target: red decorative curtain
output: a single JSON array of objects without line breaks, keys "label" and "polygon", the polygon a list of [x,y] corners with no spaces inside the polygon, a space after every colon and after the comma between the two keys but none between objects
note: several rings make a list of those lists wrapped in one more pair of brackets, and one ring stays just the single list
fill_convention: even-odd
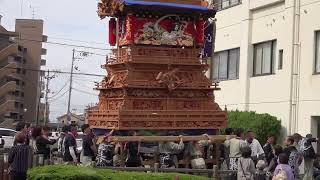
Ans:
[{"label": "red decorative curtain", "polygon": [[203,45],[204,43],[204,20],[202,19],[200,19],[195,22],[196,26],[196,30],[195,33],[196,31],[195,40],[197,45]]},{"label": "red decorative curtain", "polygon": [[116,20],[115,18],[111,18],[109,21],[109,43],[111,46],[115,46],[116,44],[116,39],[117,41],[116,34],[117,34],[116,31]]}]

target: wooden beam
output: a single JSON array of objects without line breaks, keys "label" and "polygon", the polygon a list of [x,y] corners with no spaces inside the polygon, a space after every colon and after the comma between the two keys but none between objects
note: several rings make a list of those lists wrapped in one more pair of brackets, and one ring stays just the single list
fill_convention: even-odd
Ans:
[{"label": "wooden beam", "polygon": [[[156,142],[175,141],[179,141],[179,136],[111,136],[111,141],[122,142],[136,141],[145,142]],[[183,141],[196,141],[204,140],[208,139],[204,136],[200,136],[183,136]],[[217,141],[221,142],[226,140],[226,136],[224,135],[212,135],[210,137],[212,141]]]}]

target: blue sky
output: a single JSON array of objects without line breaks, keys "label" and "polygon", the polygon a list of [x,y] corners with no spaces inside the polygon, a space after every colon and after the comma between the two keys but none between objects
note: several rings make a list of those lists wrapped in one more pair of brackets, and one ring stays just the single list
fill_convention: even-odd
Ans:
[{"label": "blue sky", "polygon": [[[0,0],[0,15],[3,16],[1,24],[9,30],[14,30],[15,19],[20,18],[32,18],[34,8],[34,18],[44,20],[44,34],[48,36],[48,42],[54,42],[90,46],[108,49],[107,42],[108,29],[106,20],[100,20],[96,13],[97,0]],[[95,94],[99,93],[93,90],[94,85],[94,81],[99,81],[102,79],[98,77],[76,75],[73,84],[75,89],[80,89],[86,93],[73,91],[71,105],[73,112],[82,113],[85,106],[91,103],[96,103],[98,100]],[[51,91],[49,97],[55,96],[49,100],[53,101],[50,105],[50,120],[55,121],[56,117],[66,113],[67,109],[68,92],[64,96],[60,96],[67,91],[68,85],[58,94],[57,93],[69,80],[69,75],[58,74],[58,76],[50,82],[49,88]],[[47,55],[42,57],[48,61],[45,69],[56,70],[70,71],[72,52],[73,47],[50,44],[43,44],[43,47],[47,49]],[[99,67],[105,63],[105,57],[97,55],[93,55],[84,59],[76,61],[75,65],[79,67],[79,73],[83,72],[87,73],[106,74],[104,70]],[[83,48],[74,48],[80,51],[84,50],[103,55],[109,52],[106,50],[95,50]],[[94,43],[82,42],[73,40],[89,41]]]}]

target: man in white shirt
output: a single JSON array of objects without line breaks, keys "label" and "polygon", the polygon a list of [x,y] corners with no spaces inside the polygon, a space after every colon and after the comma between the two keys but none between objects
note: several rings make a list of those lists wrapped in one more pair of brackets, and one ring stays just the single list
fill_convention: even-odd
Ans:
[{"label": "man in white shirt", "polygon": [[251,156],[255,162],[256,163],[258,159],[261,159],[264,155],[264,151],[258,140],[256,139],[255,138],[254,132],[250,131],[248,131],[247,134],[247,138],[246,142],[251,149],[252,153]]}]

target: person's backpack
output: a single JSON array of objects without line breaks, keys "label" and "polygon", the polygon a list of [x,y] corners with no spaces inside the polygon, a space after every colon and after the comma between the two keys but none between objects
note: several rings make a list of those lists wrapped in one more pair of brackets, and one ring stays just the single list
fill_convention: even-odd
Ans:
[{"label": "person's backpack", "polygon": [[278,166],[280,166],[280,170],[277,175],[274,176],[272,180],[287,180],[287,175],[285,171],[283,169],[281,165]]}]

